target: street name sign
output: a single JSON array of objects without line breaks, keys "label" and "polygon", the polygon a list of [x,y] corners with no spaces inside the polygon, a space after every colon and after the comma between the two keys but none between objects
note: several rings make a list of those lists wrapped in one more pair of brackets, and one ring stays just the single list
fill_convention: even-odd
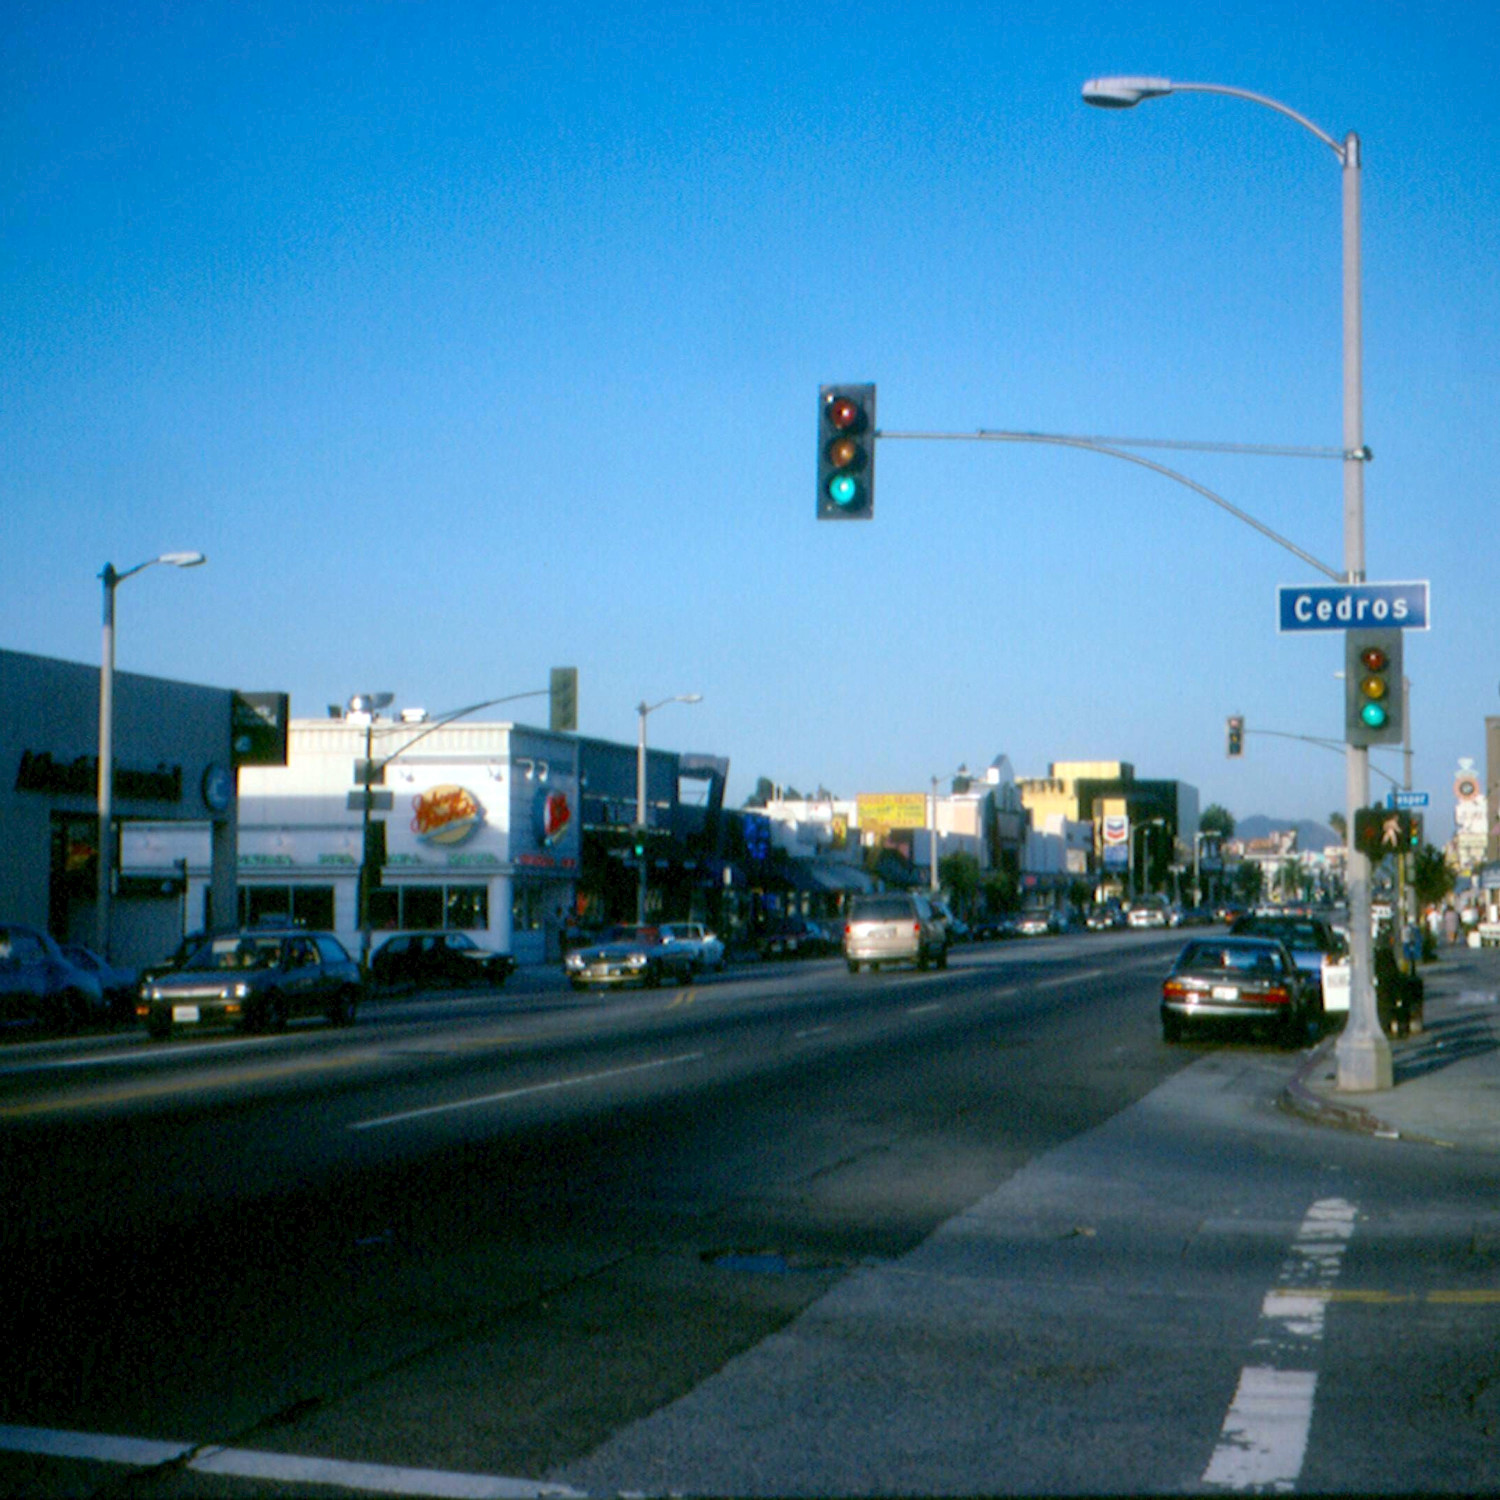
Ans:
[{"label": "street name sign", "polygon": [[1429,794],[1425,792],[1402,790],[1394,790],[1388,794],[1390,808],[1401,810],[1407,810],[1427,807],[1429,803]]},{"label": "street name sign", "polygon": [[1371,626],[1423,630],[1429,629],[1429,582],[1419,581],[1377,583],[1350,583],[1315,586],[1280,586],[1278,590],[1279,632],[1365,629]]}]

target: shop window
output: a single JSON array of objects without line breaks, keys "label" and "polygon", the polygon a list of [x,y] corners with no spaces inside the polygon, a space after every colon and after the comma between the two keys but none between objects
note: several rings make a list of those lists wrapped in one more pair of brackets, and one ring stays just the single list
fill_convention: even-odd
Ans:
[{"label": "shop window", "polygon": [[443,888],[436,886],[422,886],[414,885],[401,888],[402,924],[404,928],[418,930],[438,930],[442,928],[444,907]]},{"label": "shop window", "polygon": [[330,886],[256,886],[240,886],[238,893],[239,924],[243,926],[266,925],[289,922],[309,929],[330,930],[334,927],[334,888]]},{"label": "shop window", "polygon": [[381,887],[371,892],[369,903],[369,918],[372,929],[383,931],[397,930],[401,925],[400,894],[397,888]]},{"label": "shop window", "polygon": [[540,930],[543,923],[544,902],[542,890],[537,886],[517,884],[513,889],[512,914],[512,932],[531,932]]},{"label": "shop window", "polygon": [[483,885],[469,886],[450,886],[445,888],[445,926],[450,929],[465,930],[487,930],[489,925],[488,914],[488,888]]}]

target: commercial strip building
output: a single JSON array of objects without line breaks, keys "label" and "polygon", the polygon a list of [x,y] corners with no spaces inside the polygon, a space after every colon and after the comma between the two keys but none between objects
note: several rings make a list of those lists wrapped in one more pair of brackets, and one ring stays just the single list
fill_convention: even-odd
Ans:
[{"label": "commercial strip building", "polygon": [[[110,957],[129,965],[155,959],[175,946],[185,928],[232,922],[236,908],[236,761],[260,748],[240,732],[247,700],[232,690],[191,685],[118,671],[114,677],[113,800],[114,871],[109,928]],[[0,649],[0,917],[48,931],[59,940],[95,944],[99,866],[98,769],[100,702],[100,668]]]},{"label": "commercial strip building", "polygon": [[[287,765],[246,769],[241,775],[239,865],[242,919],[251,922],[279,915],[335,932],[353,949],[362,945],[359,884],[365,841],[364,760],[373,762],[370,927],[375,940],[394,929],[458,929],[526,964],[557,959],[570,926],[631,919],[636,887],[637,747],[505,722],[431,722],[418,710],[386,718],[361,712],[290,723]],[[704,909],[721,879],[713,862],[728,761],[650,748],[646,758],[646,857],[650,871],[648,915],[677,916]],[[699,794],[684,801],[684,782]]]}]

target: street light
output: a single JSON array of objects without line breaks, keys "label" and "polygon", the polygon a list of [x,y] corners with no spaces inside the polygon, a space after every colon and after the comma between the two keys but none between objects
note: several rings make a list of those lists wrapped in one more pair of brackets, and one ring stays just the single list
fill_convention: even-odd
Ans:
[{"label": "street light", "polygon": [[[932,787],[931,802],[932,810],[930,856],[930,889],[935,898],[940,890],[938,842],[938,786],[943,777],[935,775],[931,778]],[[959,767],[950,775],[955,778],[968,776],[966,763],[961,763]]]},{"label": "street light", "polygon": [[101,663],[97,803],[98,841],[95,948],[106,961],[110,955],[110,927],[113,865],[112,814],[113,788],[113,708],[115,652],[114,623],[114,593],[119,583],[152,565],[165,564],[184,569],[205,563],[206,555],[195,551],[179,551],[160,554],[120,573],[108,562],[99,575],[103,585],[103,633]]},{"label": "street light", "polygon": [[639,850],[636,917],[637,925],[644,925],[646,917],[648,870],[647,797],[647,719],[649,714],[671,703],[697,704],[703,700],[699,692],[672,696],[649,705],[643,701],[638,705],[639,723],[637,771],[636,845]]},{"label": "street light", "polygon": [[360,778],[364,788],[362,811],[362,838],[358,882],[358,892],[360,940],[360,969],[363,976],[368,977],[371,942],[370,891],[371,881],[370,852],[376,771],[373,759],[373,736],[376,717],[380,709],[388,707],[395,699],[392,691],[351,695],[347,706],[349,713],[365,715],[365,752]]},{"label": "street light", "polygon": [[[1333,151],[1341,164],[1342,222],[1343,527],[1345,579],[1352,584],[1363,581],[1365,574],[1363,469],[1370,456],[1362,435],[1360,144],[1357,134],[1349,131],[1341,143],[1291,108],[1271,98],[1239,88],[1207,83],[1183,83],[1160,77],[1118,76],[1091,79],[1082,86],[1085,102],[1104,108],[1129,108],[1142,101],[1172,93],[1191,92],[1220,94],[1260,104],[1295,121]],[[1351,999],[1349,1020],[1336,1045],[1338,1090],[1373,1091],[1394,1086],[1390,1045],[1379,1025],[1373,981],[1370,909],[1370,870],[1368,858],[1353,843],[1354,813],[1369,801],[1369,755],[1365,746],[1346,746],[1347,854],[1351,936]]]},{"label": "street light", "polygon": [[1140,875],[1144,866],[1144,880],[1132,878],[1132,895],[1142,894],[1141,885],[1145,887],[1144,894],[1149,895],[1149,855],[1150,841],[1147,835],[1150,828],[1154,826],[1165,826],[1167,820],[1162,817],[1155,817],[1141,822],[1132,833],[1132,855],[1134,848],[1134,833],[1141,833],[1142,854],[1140,863],[1133,872],[1133,876]]}]

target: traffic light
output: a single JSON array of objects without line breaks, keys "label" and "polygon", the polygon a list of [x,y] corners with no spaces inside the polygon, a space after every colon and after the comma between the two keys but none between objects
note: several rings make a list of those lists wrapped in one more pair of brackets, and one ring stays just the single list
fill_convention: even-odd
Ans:
[{"label": "traffic light", "polygon": [[1423,815],[1419,812],[1406,813],[1408,833],[1407,840],[1408,849],[1417,850],[1422,847],[1424,830],[1423,825]]},{"label": "traffic light", "polygon": [[1346,703],[1346,743],[1358,747],[1403,742],[1402,631],[1392,628],[1353,629],[1346,633],[1345,695]]},{"label": "traffic light", "polygon": [[818,429],[818,519],[873,519],[874,499],[875,384],[853,384],[820,387]]},{"label": "traffic light", "polygon": [[1235,715],[1227,718],[1227,757],[1241,757],[1243,753],[1244,720],[1243,716]]},{"label": "traffic light", "polygon": [[552,731],[573,732],[577,730],[577,669],[572,667],[555,667],[551,669],[549,688],[550,706],[549,726]]}]

